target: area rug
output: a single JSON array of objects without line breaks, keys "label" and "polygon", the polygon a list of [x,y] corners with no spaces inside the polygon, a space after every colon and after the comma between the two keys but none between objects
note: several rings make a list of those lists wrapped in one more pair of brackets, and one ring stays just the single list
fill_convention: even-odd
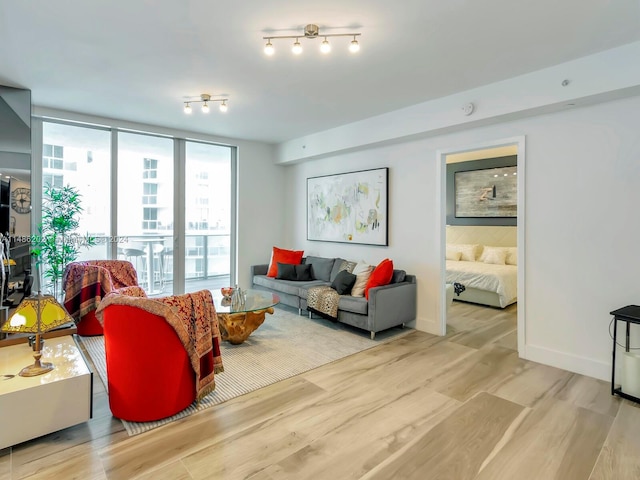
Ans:
[{"label": "area rug", "polygon": [[[186,409],[171,417],[152,422],[136,422],[122,421],[129,435],[136,435],[258,389],[340,359],[401,337],[414,330],[410,329],[393,328],[377,334],[375,340],[371,340],[369,332],[323,319],[311,319],[288,309],[276,308],[273,315],[267,315],[264,323],[241,345],[222,344],[222,357],[225,371],[216,376],[216,389],[198,404],[194,403]],[[79,337],[91,358],[106,389],[107,381],[103,336],[90,337]]]}]

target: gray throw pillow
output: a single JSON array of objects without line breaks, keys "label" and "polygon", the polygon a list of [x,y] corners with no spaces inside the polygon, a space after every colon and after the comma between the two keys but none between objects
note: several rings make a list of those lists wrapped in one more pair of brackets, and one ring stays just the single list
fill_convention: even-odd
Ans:
[{"label": "gray throw pillow", "polygon": [[321,257],[307,256],[305,260],[305,265],[311,265],[311,272],[314,279],[325,281],[330,281],[330,276],[333,266],[335,258],[327,258]]},{"label": "gray throw pillow", "polygon": [[313,280],[311,272],[312,266],[304,264],[295,265],[296,275],[296,281],[309,281]]},{"label": "gray throw pillow", "polygon": [[313,280],[311,273],[311,265],[299,264],[300,265],[289,264],[285,264],[278,262],[277,265],[277,270],[276,279],[280,279],[292,281],[309,281]]},{"label": "gray throw pillow", "polygon": [[406,277],[406,271],[402,270],[394,270],[393,273],[392,278],[390,282],[391,284],[404,282]]},{"label": "gray throw pillow", "polygon": [[295,265],[291,264],[286,264],[278,262],[277,265],[277,270],[276,279],[295,281],[296,277]]},{"label": "gray throw pillow", "polygon": [[356,275],[352,274],[345,270],[343,270],[338,273],[331,286],[332,288],[336,290],[339,295],[347,295],[351,293],[352,288],[355,283],[356,279]]}]

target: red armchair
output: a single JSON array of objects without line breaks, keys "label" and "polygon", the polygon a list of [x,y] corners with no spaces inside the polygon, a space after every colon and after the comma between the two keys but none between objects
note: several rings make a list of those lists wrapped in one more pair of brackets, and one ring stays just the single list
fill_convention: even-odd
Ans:
[{"label": "red armchair", "polygon": [[211,294],[207,289],[196,293],[154,299],[130,297],[123,295],[109,295],[102,301],[96,316],[103,322],[109,403],[112,414],[116,417],[130,421],[152,421],[174,415],[214,390],[215,386],[214,374],[223,372],[222,360],[220,354],[220,336],[217,317]]},{"label": "red armchair", "polygon": [[63,288],[65,293],[64,305],[76,324],[78,334],[83,336],[102,335],[104,330],[95,315],[95,311],[103,298],[109,293],[116,291],[135,296],[146,296],[145,292],[138,285],[137,274],[132,264],[128,261],[116,260],[96,260],[92,261],[74,262],[67,265],[63,278]]}]

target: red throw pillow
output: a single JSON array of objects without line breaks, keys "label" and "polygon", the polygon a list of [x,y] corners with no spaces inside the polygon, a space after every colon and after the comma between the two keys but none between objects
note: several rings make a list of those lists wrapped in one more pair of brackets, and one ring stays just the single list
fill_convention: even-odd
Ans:
[{"label": "red throw pillow", "polygon": [[365,290],[365,296],[368,300],[368,295],[369,289],[374,287],[381,286],[389,284],[392,278],[394,269],[393,262],[389,259],[384,259],[373,271],[366,285]]},{"label": "red throw pillow", "polygon": [[301,264],[302,258],[305,251],[298,251],[281,249],[274,246],[273,249],[270,264],[267,275],[269,277],[276,277],[277,273],[277,263],[292,264]]}]

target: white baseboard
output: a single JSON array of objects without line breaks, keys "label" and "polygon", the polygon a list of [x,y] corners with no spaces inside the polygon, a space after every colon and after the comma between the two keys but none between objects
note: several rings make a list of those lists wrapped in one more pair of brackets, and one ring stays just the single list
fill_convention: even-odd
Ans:
[{"label": "white baseboard", "polygon": [[416,324],[415,328],[417,330],[436,335],[440,335],[440,324],[439,320],[422,318],[416,318]]},{"label": "white baseboard", "polygon": [[611,363],[602,362],[588,358],[548,349],[547,348],[531,345],[527,345],[525,354],[522,358],[569,371],[606,381],[611,381]]}]

